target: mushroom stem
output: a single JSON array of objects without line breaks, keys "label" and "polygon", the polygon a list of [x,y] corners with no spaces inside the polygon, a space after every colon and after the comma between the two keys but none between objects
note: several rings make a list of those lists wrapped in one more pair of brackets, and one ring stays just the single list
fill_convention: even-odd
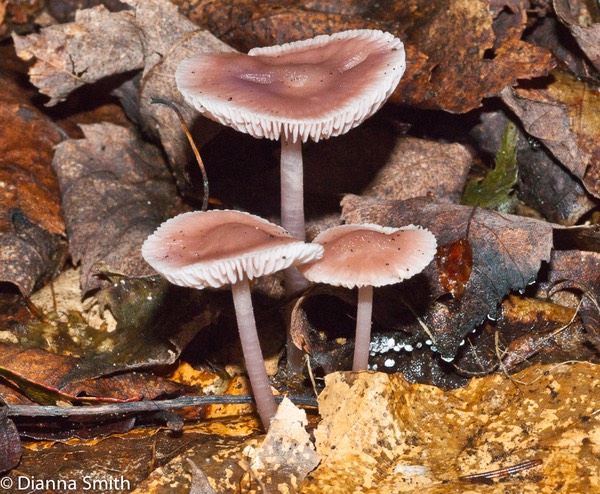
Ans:
[{"label": "mushroom stem", "polygon": [[260,347],[252,304],[250,289],[247,278],[243,278],[232,285],[232,291],[239,333],[246,366],[255,399],[258,412],[265,430],[269,429],[270,423],[277,409],[273,394],[270,385],[269,378],[264,363],[263,355]]},{"label": "mushroom stem", "polygon": [[370,347],[372,312],[373,286],[364,286],[358,288],[358,301],[356,323],[356,327],[355,344],[353,366],[353,371],[367,370]]},{"label": "mushroom stem", "polygon": [[293,237],[304,241],[306,236],[305,231],[304,204],[303,177],[303,165],[301,144],[300,140],[292,141],[284,138],[281,142],[281,161],[280,165],[281,177],[281,220],[283,228],[287,230]]},{"label": "mushroom stem", "polygon": [[[305,226],[304,203],[302,145],[300,139],[294,141],[283,138],[281,142],[281,160],[280,165],[281,187],[281,224],[292,236],[304,241],[306,237]],[[286,295],[289,297],[306,290],[310,286],[310,282],[293,266],[284,270],[284,276]],[[303,366],[303,351],[295,346],[288,330],[286,349],[287,349],[287,366],[289,371],[294,374],[300,374]]]}]

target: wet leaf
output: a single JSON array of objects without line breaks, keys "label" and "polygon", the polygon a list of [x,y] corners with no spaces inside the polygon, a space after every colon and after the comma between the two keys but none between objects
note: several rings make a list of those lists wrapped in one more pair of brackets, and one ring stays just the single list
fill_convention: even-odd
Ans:
[{"label": "wet leaf", "polygon": [[141,244],[159,224],[178,210],[179,205],[171,177],[158,149],[144,142],[132,131],[112,124],[95,124],[82,126],[86,138],[79,140],[67,140],[57,147],[53,162],[53,166],[58,175],[63,194],[62,198],[66,219],[70,251],[74,261],[81,264],[81,283],[83,293],[110,284],[102,279],[104,273],[115,273],[122,276],[137,277],[152,275],[153,271],[141,257]]},{"label": "wet leaf", "polygon": [[518,178],[517,155],[517,142],[518,136],[516,127],[513,123],[509,122],[503,134],[501,146],[496,155],[494,166],[482,180],[476,180],[468,182],[464,191],[462,199],[462,204],[474,206],[478,206],[503,212],[514,212],[514,199],[511,195]]},{"label": "wet leaf", "polygon": [[432,231],[436,237],[439,245],[445,245],[465,237],[468,230],[473,254],[472,272],[461,300],[445,300],[443,295],[447,291],[440,285],[439,276],[431,264],[421,276],[399,285],[408,303],[423,316],[433,335],[421,334],[422,340],[429,338],[434,340],[435,348],[447,358],[452,358],[464,337],[488,316],[495,317],[498,305],[511,290],[521,291],[534,281],[543,261],[549,261],[552,244],[552,227],[546,222],[480,209],[457,205],[431,202],[423,198],[404,201],[388,201],[347,196],[342,201],[343,217],[347,223],[377,223],[382,225],[398,227],[410,224],[420,225]]}]

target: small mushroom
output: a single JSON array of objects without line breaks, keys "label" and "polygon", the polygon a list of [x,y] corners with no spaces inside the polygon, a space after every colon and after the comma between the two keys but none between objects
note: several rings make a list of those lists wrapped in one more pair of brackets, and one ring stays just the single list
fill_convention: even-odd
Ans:
[{"label": "small mushroom", "polygon": [[370,345],[373,288],[397,283],[411,277],[420,272],[431,262],[436,252],[436,240],[433,234],[427,230],[413,225],[397,228],[384,227],[373,224],[335,226],[321,233],[312,242],[323,245],[324,253],[321,259],[299,267],[300,271],[311,281],[349,288],[358,287],[358,302],[356,322],[356,332],[353,371],[367,370]]},{"label": "small mushroom", "polygon": [[257,333],[249,285],[249,280],[296,265],[317,259],[323,254],[323,248],[317,244],[308,244],[292,237],[282,228],[260,217],[238,211],[224,210],[215,210],[204,212],[188,212],[167,220],[142,245],[142,256],[156,271],[173,284],[197,289],[214,288],[231,285],[238,327],[246,366],[262,423],[267,430],[276,410],[276,406],[265,367]]},{"label": "small mushroom", "polygon": [[[187,102],[209,117],[223,124],[256,137],[282,141],[281,160],[281,225],[297,239],[305,239],[303,187],[303,170],[301,144],[309,139],[316,141],[345,133],[362,122],[378,110],[393,92],[405,70],[405,54],[402,42],[389,33],[376,30],[351,30],[271,47],[254,48],[246,54],[236,53],[216,53],[195,55],[181,62],[176,71],[177,86]],[[305,288],[308,283],[301,277],[295,277],[286,272],[286,289],[289,295]]]}]

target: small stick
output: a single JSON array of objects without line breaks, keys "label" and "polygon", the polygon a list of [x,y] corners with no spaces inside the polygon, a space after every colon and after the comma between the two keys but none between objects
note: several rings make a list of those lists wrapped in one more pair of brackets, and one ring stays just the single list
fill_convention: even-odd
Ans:
[{"label": "small stick", "polygon": [[203,194],[202,211],[206,211],[208,206],[209,194],[209,184],[207,174],[202,160],[186,122],[183,116],[175,104],[161,98],[151,98],[151,104],[162,104],[172,109],[176,114],[180,121],[193,152],[202,174],[203,180],[203,185],[204,189]]},{"label": "small stick", "polygon": [[[92,417],[103,418],[115,418],[137,413],[153,412],[177,409],[192,406],[199,406],[211,404],[239,404],[252,403],[255,399],[250,395],[210,395],[206,396],[186,396],[174,399],[164,400],[128,402],[114,404],[94,406],[50,406],[28,405],[7,405],[7,415],[11,417],[54,417],[69,418],[73,420]],[[318,406],[316,398],[309,396],[287,396],[295,405],[314,407]],[[285,396],[275,396],[276,402],[280,402]]]},{"label": "small stick", "polygon": [[470,482],[477,482],[495,479],[496,478],[501,478],[538,466],[542,464],[542,460],[538,459],[534,459],[517,464],[512,466],[490,471],[468,475],[460,476],[458,480]]}]

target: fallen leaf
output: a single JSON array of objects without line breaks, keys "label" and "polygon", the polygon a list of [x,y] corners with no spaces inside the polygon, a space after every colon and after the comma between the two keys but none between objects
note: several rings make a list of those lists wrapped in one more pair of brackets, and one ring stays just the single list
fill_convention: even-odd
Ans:
[{"label": "fallen leaf", "polygon": [[[596,202],[592,196],[586,192],[580,180],[575,177],[538,141],[532,138],[517,127],[518,140],[517,145],[517,160],[519,171],[519,178],[517,186],[517,193],[518,199],[541,214],[546,220],[565,225],[573,225],[583,216],[596,207]],[[503,130],[510,121],[503,111],[483,112],[480,118],[482,122],[471,130],[471,134],[484,152],[496,154],[500,148],[500,140]]]},{"label": "fallen leaf", "polygon": [[472,155],[466,147],[458,143],[448,144],[406,136],[397,139],[395,144],[389,153],[386,164],[380,169],[375,177],[362,193],[366,196],[400,200],[432,194],[436,197],[457,201],[465,185],[468,171],[472,161]]},{"label": "fallen leaf", "polygon": [[585,2],[581,0],[574,1],[558,0],[553,0],[553,6],[557,16],[568,28],[580,47],[597,70],[600,70],[600,23],[594,21],[595,8],[589,9]]},{"label": "fallen leaf", "polygon": [[461,299],[464,294],[466,286],[471,276],[473,264],[473,255],[471,243],[467,238],[460,238],[443,246],[439,246],[436,254],[437,264],[440,282],[445,290],[450,293],[456,299]]},{"label": "fallen leaf", "polygon": [[2,196],[0,211],[0,280],[15,284],[23,295],[29,295],[33,289],[54,276],[64,263],[66,250],[64,223],[60,206],[60,195],[56,176],[51,167],[51,163],[54,147],[66,137],[60,128],[28,102],[28,93],[22,91],[18,85],[7,76],[0,75],[0,82],[6,91],[0,98],[0,126],[3,130],[0,140],[0,192]]},{"label": "fallen leaf", "polygon": [[44,10],[46,1],[41,0],[37,0],[25,2],[5,0],[0,5],[0,40],[3,40],[14,32],[30,32],[35,28],[36,22],[36,18]]},{"label": "fallen leaf", "polygon": [[131,130],[111,124],[95,124],[82,126],[86,139],[65,141],[56,148],[53,164],[59,178],[69,238],[69,248],[74,262],[81,263],[81,283],[84,296],[89,291],[110,284],[102,281],[103,273],[112,273],[134,277],[150,276],[154,272],[141,257],[141,244],[162,221],[176,213],[180,207],[171,177],[158,149],[144,142]]},{"label": "fallen leaf", "polygon": [[252,476],[256,478],[272,492],[298,492],[308,473],[318,465],[319,459],[309,435],[305,428],[308,423],[305,411],[298,409],[289,399],[284,398],[272,420],[269,430],[262,443],[248,454],[248,460],[244,462],[247,469],[252,472]]},{"label": "fallen leaf", "polygon": [[55,105],[66,98],[71,92],[85,84],[90,84],[110,75],[127,72],[143,67],[144,44],[135,20],[134,12],[128,11],[112,13],[101,5],[91,9],[79,10],[73,23],[50,26],[42,29],[40,34],[31,34],[26,36],[12,35],[18,56],[25,60],[36,59],[29,72],[32,83],[44,94],[50,97],[49,106]]},{"label": "fallen leaf", "polygon": [[512,192],[518,178],[517,153],[517,147],[518,135],[516,126],[511,122],[509,122],[502,136],[501,146],[496,154],[494,168],[490,170],[482,180],[469,181],[466,186],[460,203],[467,205],[478,206],[498,211],[514,213],[515,207],[515,202]]},{"label": "fallen leaf", "polygon": [[[554,64],[551,54],[543,48],[525,42],[519,39],[526,25],[523,7],[518,11],[503,10],[500,24],[486,1],[447,0],[442,2],[428,2],[416,0],[410,2],[394,3],[386,14],[385,20],[392,17],[400,23],[397,33],[409,45],[427,57],[425,64],[417,70],[413,69],[410,54],[407,58],[407,73],[390,99],[394,102],[425,109],[441,109],[455,113],[464,113],[480,106],[483,98],[498,94],[503,88],[514,83],[519,79],[529,79],[547,74]],[[508,23],[511,27],[507,31],[505,18],[510,16],[516,19]]]},{"label": "fallen leaf", "polygon": [[[302,487],[302,493],[321,492],[386,492],[477,493],[503,493],[513,489],[519,492],[551,492],[554,488],[572,492],[592,492],[600,488],[600,479],[593,450],[598,440],[599,383],[597,366],[584,363],[558,366],[534,366],[514,376],[513,382],[499,375],[473,380],[463,389],[448,391],[429,386],[408,384],[401,376],[376,373],[337,373],[326,376],[326,387],[318,399],[322,420],[315,432],[317,451],[321,456],[321,463]],[[465,476],[520,464],[534,459],[531,469],[477,486],[476,479],[469,481]]]},{"label": "fallen leaf", "polygon": [[600,128],[600,96],[596,89],[566,73],[554,71],[552,82],[543,88],[529,88],[525,87],[507,88],[502,91],[502,99],[521,121],[526,132],[541,141],[564,166],[569,169],[574,176],[581,180],[588,192],[596,197],[600,197],[600,145],[597,141],[596,137]]},{"label": "fallen leaf", "polygon": [[0,473],[10,470],[18,465],[21,458],[22,449],[18,431],[13,421],[7,415],[7,406],[0,397]]},{"label": "fallen leaf", "polygon": [[389,30],[391,23],[386,24],[366,17],[357,17],[337,10],[335,5],[323,11],[301,2],[293,1],[283,5],[278,2],[267,1],[258,3],[251,0],[238,0],[228,3],[226,9],[220,4],[207,0],[192,2],[181,0],[174,0],[181,12],[195,23],[207,29],[221,39],[238,50],[245,52],[254,47],[274,45],[313,37],[322,34],[332,34],[343,30],[371,28]]}]

